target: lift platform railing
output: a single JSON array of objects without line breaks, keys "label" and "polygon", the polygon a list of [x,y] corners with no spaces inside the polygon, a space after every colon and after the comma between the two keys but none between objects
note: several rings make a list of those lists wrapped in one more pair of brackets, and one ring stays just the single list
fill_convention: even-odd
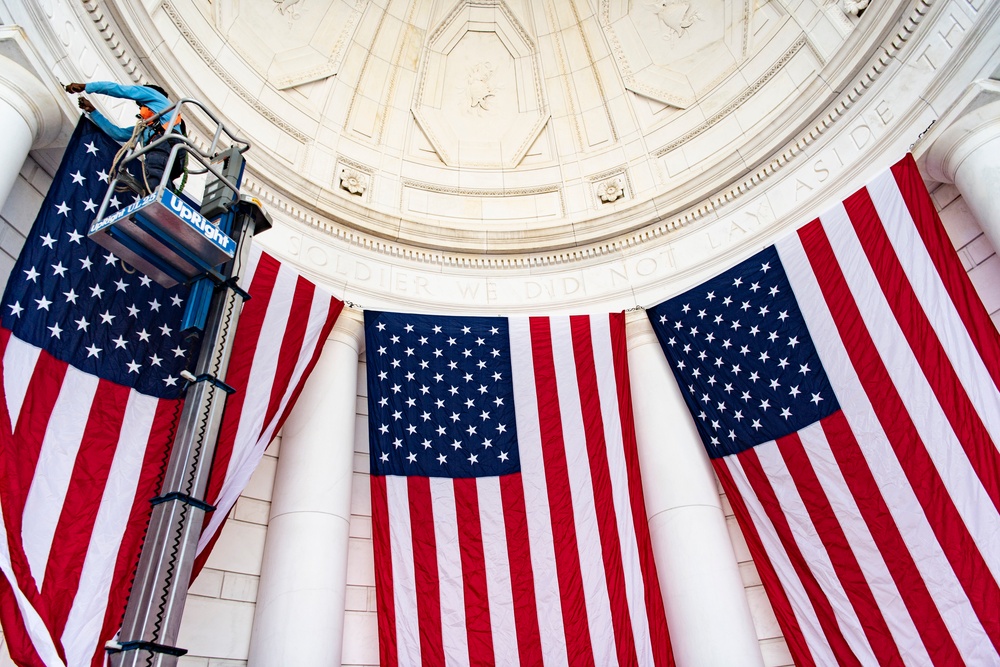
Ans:
[{"label": "lift platform railing", "polygon": [[[190,174],[210,174],[220,181],[235,197],[238,193],[238,184],[227,178],[213,161],[219,154],[235,146],[241,154],[252,148],[250,142],[229,128],[201,102],[192,98],[182,98],[174,104],[147,120],[147,125],[154,126],[162,122],[164,118],[168,119],[162,134],[148,144],[138,146],[122,159],[119,165],[119,173],[129,164],[158,149],[167,142],[172,146],[163,174],[169,175],[182,152],[186,154],[189,160],[187,169]],[[209,145],[203,149],[190,137],[175,131],[186,112],[195,110],[210,121],[207,125],[215,127]],[[116,185],[125,185],[120,178],[113,181],[98,211],[97,220],[104,218]],[[164,178],[153,191],[157,191],[167,187],[168,178]],[[190,167],[191,158],[200,165],[200,169]]]}]

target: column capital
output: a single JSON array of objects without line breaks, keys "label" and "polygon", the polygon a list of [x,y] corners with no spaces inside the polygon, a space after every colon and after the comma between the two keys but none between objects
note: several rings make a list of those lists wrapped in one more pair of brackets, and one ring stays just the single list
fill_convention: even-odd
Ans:
[{"label": "column capital", "polygon": [[1,26],[0,31],[0,41],[5,47],[5,55],[0,55],[0,98],[12,106],[24,120],[32,135],[32,148],[42,148],[53,145],[59,140],[68,137],[69,127],[65,111],[70,109],[66,96],[60,93],[56,80],[46,81],[38,71],[42,65],[37,62],[24,33],[19,26]]},{"label": "column capital", "polygon": [[1000,81],[984,79],[972,83],[961,97],[940,117],[926,137],[913,149],[924,168],[924,174],[935,181],[945,183],[955,183],[959,168],[973,153],[1000,136]]},{"label": "column capital", "polygon": [[658,345],[658,341],[655,333],[649,320],[646,310],[635,310],[626,312],[626,332],[628,349],[633,350],[647,345],[654,344]]},{"label": "column capital", "polygon": [[331,331],[328,338],[328,342],[339,342],[347,345],[360,355],[364,350],[364,316],[362,311],[351,307],[345,306],[338,318],[334,327]]}]

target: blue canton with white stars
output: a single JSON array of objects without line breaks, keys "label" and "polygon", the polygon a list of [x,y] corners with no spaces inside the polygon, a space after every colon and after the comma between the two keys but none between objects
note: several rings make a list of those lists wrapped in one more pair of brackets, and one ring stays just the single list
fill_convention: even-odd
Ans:
[{"label": "blue canton with white stars", "polygon": [[788,435],[840,409],[838,403],[809,334],[777,252],[772,246],[702,285],[658,305],[647,312],[711,458],[737,453],[756,445]]},{"label": "blue canton with white stars", "polygon": [[388,475],[462,478],[494,476],[519,472],[520,466],[517,442],[507,319],[498,318],[427,316],[365,311],[365,318],[371,475]]},{"label": "blue canton with white stars", "polygon": [[[22,340],[48,351],[51,355],[83,371],[159,398],[179,397],[185,383],[178,376],[197,353],[197,341],[180,336],[179,327],[189,289],[185,285],[164,289],[86,237],[109,184],[109,168],[119,146],[91,123],[83,119],[77,127],[58,172],[12,272],[3,297],[0,323]],[[132,193],[119,193],[111,203],[112,210],[133,202]]]}]

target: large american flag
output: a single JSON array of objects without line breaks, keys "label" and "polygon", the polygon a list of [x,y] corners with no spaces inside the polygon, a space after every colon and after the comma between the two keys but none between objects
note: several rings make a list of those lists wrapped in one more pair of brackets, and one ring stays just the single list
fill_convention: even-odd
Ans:
[{"label": "large american flag", "polygon": [[623,314],[521,319],[428,316],[365,312],[373,523],[381,665],[672,665],[663,605],[654,567],[640,481],[632,417]]},{"label": "large american flag", "polygon": [[797,665],[1000,665],[1000,390],[1000,341],[938,219],[912,157],[908,157],[828,213],[718,277],[649,310],[649,315],[745,536]]},{"label": "large american flag", "polygon": [[[2,373],[0,421],[0,617],[8,650],[18,665],[102,665],[104,642],[114,635],[120,623],[150,511],[149,500],[157,494],[182,405],[180,370],[192,367],[201,345],[178,332],[187,294],[183,285],[166,291],[85,237],[108,184],[108,168],[119,146],[86,120],[80,122],[12,273],[0,307],[0,369]],[[238,390],[224,423],[243,427],[239,434],[220,439],[219,459],[226,462],[213,473],[214,492],[208,499],[221,506],[208,530],[216,530],[259,458],[260,440],[270,438],[292,401],[342,305],[326,295],[327,308],[315,307],[289,325],[291,309],[323,302],[322,293],[281,268],[275,260],[257,251],[241,273],[254,296],[246,305],[236,336],[230,381]],[[244,390],[248,381],[272,400],[261,411]],[[238,369],[267,357],[277,359],[256,375]],[[114,207],[131,203],[131,196],[119,195]]]}]

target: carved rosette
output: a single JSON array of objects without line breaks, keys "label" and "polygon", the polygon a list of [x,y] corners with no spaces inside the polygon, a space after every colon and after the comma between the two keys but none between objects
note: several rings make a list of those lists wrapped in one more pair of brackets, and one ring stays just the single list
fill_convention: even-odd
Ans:
[{"label": "carved rosette", "polygon": [[369,185],[369,176],[353,168],[343,168],[340,173],[339,180],[339,187],[352,195],[363,196]]},{"label": "carved rosette", "polygon": [[442,162],[449,166],[510,169],[517,167],[548,121],[549,113],[544,96],[538,51],[533,36],[518,20],[502,0],[466,0],[457,5],[430,34],[424,48],[417,88],[411,109],[415,120]]},{"label": "carved rosette", "polygon": [[625,196],[625,187],[623,177],[619,175],[604,180],[598,183],[596,187],[596,194],[602,203],[611,203],[616,201]]}]

